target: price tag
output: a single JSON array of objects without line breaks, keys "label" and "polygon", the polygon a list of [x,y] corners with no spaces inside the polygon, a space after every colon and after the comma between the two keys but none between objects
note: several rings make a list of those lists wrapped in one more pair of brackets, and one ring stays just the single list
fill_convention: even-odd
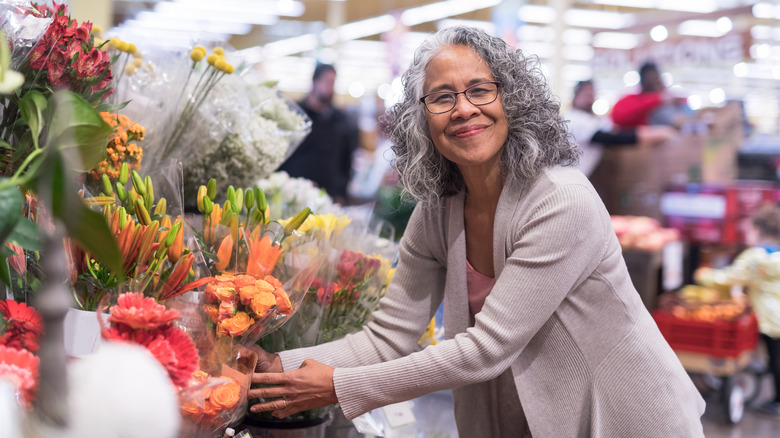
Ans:
[{"label": "price tag", "polygon": [[392,428],[396,428],[408,424],[414,423],[416,420],[412,411],[412,403],[407,401],[386,406],[382,408],[388,424]]}]

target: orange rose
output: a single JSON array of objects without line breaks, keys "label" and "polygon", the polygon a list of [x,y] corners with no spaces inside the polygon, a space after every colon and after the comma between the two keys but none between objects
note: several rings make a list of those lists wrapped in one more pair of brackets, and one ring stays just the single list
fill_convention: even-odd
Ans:
[{"label": "orange rose", "polygon": [[229,302],[225,301],[220,304],[218,310],[219,319],[222,320],[235,316],[237,312],[237,305],[233,302]]},{"label": "orange rose", "polygon": [[266,275],[268,276],[265,276],[264,281],[272,285],[274,289],[281,287],[282,285],[281,281],[280,281],[276,278],[270,275]]},{"label": "orange rose", "polygon": [[245,305],[251,302],[254,296],[258,294],[260,291],[259,289],[253,286],[244,286],[239,289],[240,302]]},{"label": "orange rose", "polygon": [[211,394],[209,401],[212,404],[219,410],[230,409],[237,405],[241,394],[241,387],[236,381],[232,380],[228,383],[217,387]]},{"label": "orange rose", "polygon": [[206,314],[211,322],[215,324],[218,322],[219,318],[219,309],[220,308],[215,305],[211,304],[212,305],[205,305],[204,304],[203,309]]},{"label": "orange rose", "polygon": [[218,283],[233,282],[235,277],[233,273],[229,272],[226,272],[216,276],[215,278]]},{"label": "orange rose", "polygon": [[250,307],[255,314],[260,318],[262,318],[266,315],[270,308],[276,305],[276,300],[275,296],[271,293],[258,293],[252,300]]},{"label": "orange rose", "polygon": [[292,312],[292,306],[289,297],[284,289],[279,288],[274,291],[274,293],[277,307],[277,311],[281,314],[288,315]]},{"label": "orange rose", "polygon": [[246,286],[252,286],[256,279],[254,277],[247,275],[239,275],[235,277],[235,285],[237,289],[239,289]]},{"label": "orange rose", "polygon": [[236,298],[236,291],[233,287],[227,286],[223,286],[221,287],[217,287],[215,293],[214,293],[219,300],[223,302],[234,302]]},{"label": "orange rose", "polygon": [[244,312],[238,312],[234,317],[225,319],[219,323],[218,332],[222,334],[228,334],[233,337],[238,336],[244,333],[255,323],[254,319]]}]

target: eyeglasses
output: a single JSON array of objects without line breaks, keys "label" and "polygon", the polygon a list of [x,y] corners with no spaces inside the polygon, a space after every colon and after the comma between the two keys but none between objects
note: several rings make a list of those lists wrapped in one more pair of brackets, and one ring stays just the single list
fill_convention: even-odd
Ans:
[{"label": "eyeglasses", "polygon": [[422,102],[430,113],[437,114],[448,112],[454,108],[457,102],[457,94],[463,94],[472,105],[479,106],[489,104],[496,100],[501,82],[490,81],[475,84],[460,92],[448,91],[440,91],[427,94],[420,98],[420,102]]}]

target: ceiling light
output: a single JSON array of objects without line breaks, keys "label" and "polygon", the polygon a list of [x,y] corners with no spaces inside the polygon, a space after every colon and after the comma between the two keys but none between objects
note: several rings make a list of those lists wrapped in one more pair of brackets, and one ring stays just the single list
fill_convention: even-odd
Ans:
[{"label": "ceiling light", "polygon": [[681,35],[695,36],[710,37],[720,37],[724,33],[720,31],[715,21],[709,20],[688,20],[681,23],[678,27],[678,33]]},{"label": "ceiling light", "polygon": [[431,21],[435,21],[452,16],[463,14],[477,10],[491,7],[500,3],[500,0],[484,0],[480,1],[468,0],[446,0],[408,9],[401,14],[401,22],[407,26],[412,26]]},{"label": "ceiling light", "polygon": [[640,81],[640,77],[637,71],[630,71],[626,73],[625,73],[623,77],[623,81],[625,85],[625,86],[630,87],[637,85]]},{"label": "ceiling light", "polygon": [[443,19],[437,22],[437,29],[439,30],[452,27],[460,26],[464,26],[476,28],[483,30],[487,33],[491,35],[495,35],[495,31],[496,25],[493,23],[488,21],[476,20],[450,19]]},{"label": "ceiling light", "polygon": [[609,103],[603,99],[599,99],[593,102],[592,108],[593,112],[597,115],[602,116],[607,114],[610,108]]},{"label": "ceiling light", "polygon": [[157,5],[165,3],[173,3],[181,5],[187,8],[192,8],[213,11],[224,11],[245,14],[260,13],[268,15],[287,16],[300,17],[305,11],[305,6],[300,1],[284,0],[220,0],[218,3],[211,0],[175,0],[172,2],[166,2],[158,1]]},{"label": "ceiling light", "polygon": [[705,13],[715,11],[718,6],[715,0],[622,0],[593,0],[592,2],[596,4],[640,8],[670,10],[675,11]]},{"label": "ceiling light", "polygon": [[591,60],[594,56],[594,52],[593,48],[587,45],[567,45],[562,48],[562,57],[568,61],[578,61],[587,62]]},{"label": "ceiling light", "polygon": [[519,41],[536,41],[549,42],[554,40],[555,36],[555,30],[549,26],[543,26],[531,25],[525,24],[527,25],[521,25],[517,30],[517,37]]},{"label": "ceiling light", "polygon": [[581,9],[569,9],[564,12],[563,18],[566,24],[577,27],[592,27],[610,29],[618,29],[630,26],[635,24],[636,20],[633,14],[604,11]]},{"label": "ceiling light", "polygon": [[362,97],[365,93],[365,86],[360,82],[352,82],[348,87],[348,93],[354,98],[358,98]]},{"label": "ceiling light", "polygon": [[763,44],[755,44],[751,46],[749,52],[751,57],[758,59],[763,59],[768,58],[771,54],[771,46],[765,43]]},{"label": "ceiling light", "polygon": [[620,49],[626,50],[635,48],[638,45],[639,39],[635,34],[620,32],[601,32],[594,35],[592,45],[599,48]]},{"label": "ceiling light", "polygon": [[373,35],[386,32],[392,30],[396,25],[396,19],[392,15],[386,14],[379,16],[357,21],[339,26],[337,29],[340,41],[344,41],[362,38]]},{"label": "ceiling light", "polygon": [[305,34],[300,36],[277,41],[266,44],[263,48],[263,53],[266,59],[278,58],[293,54],[307,51],[315,49],[318,45],[318,39],[316,35],[312,34]]},{"label": "ceiling light", "polygon": [[669,72],[665,72],[661,74],[661,79],[663,83],[666,87],[670,87],[674,82],[673,75]]},{"label": "ceiling light", "polygon": [[702,100],[700,96],[696,95],[690,95],[687,99],[687,103],[689,107],[693,110],[699,110],[702,106]]},{"label": "ceiling light", "polygon": [[154,12],[164,17],[170,17],[174,19],[182,19],[204,21],[239,23],[245,23],[259,25],[275,25],[279,20],[278,16],[273,14],[249,12],[245,11],[240,13],[221,8],[220,9],[191,7],[183,2],[177,2],[161,1],[155,5]]},{"label": "ceiling light", "polygon": [[776,13],[776,8],[773,4],[762,2],[755,4],[752,8],[752,12],[755,18],[762,18],[771,19],[775,17]]},{"label": "ceiling light", "polygon": [[756,25],[751,27],[750,32],[752,38],[757,39],[772,39],[772,27],[765,25]]},{"label": "ceiling light", "polygon": [[733,73],[738,77],[743,77],[747,76],[748,72],[748,68],[746,64],[744,62],[740,62],[740,63],[735,64],[733,68]]},{"label": "ceiling light", "polygon": [[656,42],[661,42],[667,39],[669,34],[668,29],[663,25],[657,25],[651,29],[650,34],[651,39]]},{"label": "ceiling light", "polygon": [[726,98],[725,91],[721,88],[715,88],[709,92],[709,98],[712,103],[717,105],[722,103],[724,102]]},{"label": "ceiling light", "polygon": [[578,29],[570,28],[563,31],[561,40],[565,44],[570,44],[574,45],[581,44],[589,44],[593,39],[593,34],[589,30],[583,29]]},{"label": "ceiling light", "polygon": [[729,17],[723,16],[716,20],[716,27],[720,32],[724,34],[729,32],[733,29],[733,25],[732,21]]},{"label": "ceiling light", "polygon": [[533,23],[551,24],[556,19],[556,12],[552,7],[535,5],[523,5],[518,10],[518,18],[524,22]]},{"label": "ceiling light", "polygon": [[238,35],[246,35],[251,29],[251,24],[234,22],[223,22],[211,21],[203,19],[190,19],[172,16],[168,16],[149,11],[142,11],[137,14],[135,21],[155,28],[195,32],[224,33]]}]

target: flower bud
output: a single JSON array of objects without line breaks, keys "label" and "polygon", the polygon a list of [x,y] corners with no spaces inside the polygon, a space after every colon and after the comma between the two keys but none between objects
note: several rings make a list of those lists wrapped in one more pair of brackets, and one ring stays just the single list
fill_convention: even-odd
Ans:
[{"label": "flower bud", "polygon": [[201,185],[198,190],[197,195],[197,204],[198,210],[201,214],[205,212],[204,204],[204,200],[207,196],[207,188],[205,185]]},{"label": "flower bud", "polygon": [[207,196],[213,201],[215,200],[217,188],[217,184],[216,179],[212,178],[208,181],[207,188]]},{"label": "flower bud", "polygon": [[132,64],[135,68],[139,68],[142,67],[143,63],[143,60],[139,58],[134,58],[132,62]]},{"label": "flower bud", "polygon": [[237,213],[240,213],[243,208],[244,202],[244,195],[243,190],[242,188],[238,188],[237,190],[236,188],[235,200],[233,203],[233,211]]},{"label": "flower bud", "polygon": [[138,219],[140,224],[144,225],[148,225],[151,223],[151,219],[149,215],[148,211],[144,205],[143,199],[139,198],[135,200],[135,204],[136,216]]},{"label": "flower bud", "polygon": [[126,51],[131,54],[133,54],[137,52],[137,48],[134,44],[130,43],[128,46]]},{"label": "flower bud", "polygon": [[233,74],[234,72],[234,66],[231,64],[227,64],[225,70],[223,71],[227,74]]},{"label": "flower bud", "polygon": [[101,179],[103,186],[104,194],[108,196],[113,196],[114,193],[113,190],[110,179],[107,174],[106,175],[105,173],[101,175]]},{"label": "flower bud", "polygon": [[151,194],[148,193],[142,197],[145,205],[149,206],[149,210],[150,209],[153,204],[153,198]]},{"label": "flower bud", "polygon": [[167,206],[167,202],[166,198],[161,198],[157,203],[155,207],[154,214],[157,215],[164,215],[166,214]]},{"label": "flower bud", "polygon": [[131,178],[133,187],[135,191],[138,195],[142,196],[146,194],[146,188],[143,179],[137,171],[133,170],[131,173]]},{"label": "flower bud", "polygon": [[127,223],[128,217],[126,209],[123,207],[119,207],[117,211],[118,211],[119,219],[119,229],[123,229]]},{"label": "flower bud", "polygon": [[235,204],[236,196],[235,188],[231,185],[230,185],[227,190],[226,195],[227,200],[230,201],[231,204]]},{"label": "flower bud", "polygon": [[127,163],[123,163],[120,169],[119,179],[118,179],[121,184],[124,185],[127,183],[129,174],[129,167]]},{"label": "flower bud", "polygon": [[254,190],[250,188],[248,189],[247,189],[244,195],[244,203],[246,207],[248,212],[254,207],[255,203],[255,197]]},{"label": "flower bud", "polygon": [[267,203],[265,195],[262,189],[258,187],[255,187],[254,191],[255,191],[256,202],[257,208],[263,212],[265,212],[265,211],[267,207]]},{"label": "flower bud", "polygon": [[212,51],[212,53],[218,56],[224,56],[225,53],[223,48],[221,47],[215,47]]},{"label": "flower bud", "polygon": [[127,198],[127,193],[123,186],[120,182],[116,182],[116,193],[121,202],[126,202]]},{"label": "flower bud", "polygon": [[[167,254],[168,258],[171,262],[175,264],[180,258],[182,254],[183,246],[183,232],[182,223],[179,219],[174,226],[168,237],[173,237],[172,244],[168,245]],[[166,243],[169,241],[166,239]]]},{"label": "flower bud", "polygon": [[249,223],[249,227],[252,228],[260,224],[264,223],[265,218],[264,213],[256,208],[252,211],[252,212],[250,216]]},{"label": "flower bud", "polygon": [[227,61],[223,58],[219,57],[213,64],[215,68],[223,72],[226,72],[227,65],[228,65]]},{"label": "flower bud", "polygon": [[215,63],[217,59],[219,59],[218,55],[212,54],[206,58],[208,64],[213,66]]},{"label": "flower bud", "polygon": [[223,215],[220,222],[223,225],[229,225],[230,221],[230,217],[232,213],[232,205],[229,200],[224,202],[222,210],[223,211]]},{"label": "flower bud", "polygon": [[[144,183],[146,190],[147,194],[149,194],[152,198],[153,200],[154,194],[153,184],[152,181],[151,176],[148,175],[144,177]],[[150,203],[147,205],[151,205],[151,201]]]},{"label": "flower bud", "polygon": [[293,217],[287,224],[284,228],[285,237],[289,235],[295,230],[302,225],[311,212],[311,209],[308,207],[306,207]]},{"label": "flower bud", "polygon": [[207,196],[203,198],[204,211],[202,212],[205,214],[211,214],[213,210],[214,206],[213,201],[212,203],[211,199]]}]

